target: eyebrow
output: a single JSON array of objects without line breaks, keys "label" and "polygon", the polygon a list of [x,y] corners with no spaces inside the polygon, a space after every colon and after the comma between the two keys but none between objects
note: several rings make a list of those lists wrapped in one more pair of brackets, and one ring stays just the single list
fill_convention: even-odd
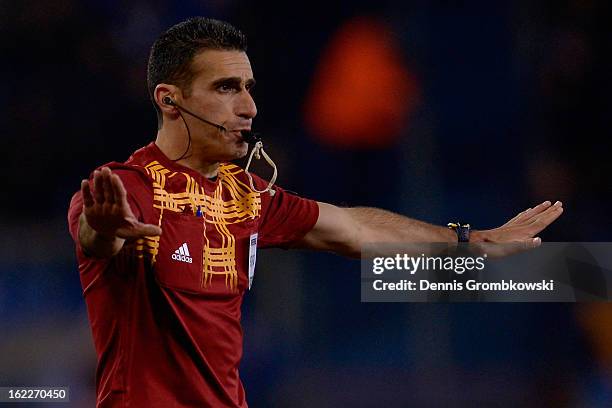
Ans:
[{"label": "eyebrow", "polygon": [[[241,77],[225,77],[227,78],[222,78],[215,80],[211,85],[215,88],[221,85],[228,85],[240,88],[242,81]],[[252,88],[256,83],[255,79],[251,78],[245,82],[245,87]]]}]

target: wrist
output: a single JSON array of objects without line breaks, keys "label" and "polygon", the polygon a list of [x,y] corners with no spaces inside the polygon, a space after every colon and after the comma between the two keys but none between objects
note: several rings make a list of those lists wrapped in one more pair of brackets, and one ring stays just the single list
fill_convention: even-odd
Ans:
[{"label": "wrist", "polygon": [[444,228],[444,233],[446,241],[446,242],[454,244],[458,243],[458,238],[456,232],[452,229],[448,228]]},{"label": "wrist", "polygon": [[471,229],[470,224],[457,222],[451,222],[447,224],[447,225],[450,230],[454,231],[456,238],[456,242],[461,243],[466,243],[471,241]]},{"label": "wrist", "polygon": [[112,256],[120,250],[123,244],[124,240],[113,233],[101,232],[95,229],[88,223],[87,218],[83,212],[80,218],[79,230],[78,233],[79,241],[84,253],[88,256],[92,256],[98,258],[107,258]]}]

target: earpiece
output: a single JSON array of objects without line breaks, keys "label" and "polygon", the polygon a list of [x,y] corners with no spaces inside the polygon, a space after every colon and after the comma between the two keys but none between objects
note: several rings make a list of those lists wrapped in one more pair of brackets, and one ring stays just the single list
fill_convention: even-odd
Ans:
[{"label": "earpiece", "polygon": [[175,103],[172,98],[168,96],[164,96],[162,100],[162,101],[164,104],[174,106],[175,104]]}]

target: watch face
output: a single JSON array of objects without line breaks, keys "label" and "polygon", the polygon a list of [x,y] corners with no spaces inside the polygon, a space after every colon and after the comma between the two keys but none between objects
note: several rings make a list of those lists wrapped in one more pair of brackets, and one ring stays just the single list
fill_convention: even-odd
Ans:
[{"label": "watch face", "polygon": [[454,222],[456,223],[448,223],[447,226],[451,229],[453,229],[456,233],[458,238],[458,242],[469,242],[470,232],[470,224],[463,224],[459,222]]},{"label": "watch face", "polygon": [[469,225],[465,226],[460,226],[457,231],[459,240],[459,242],[469,242],[470,230],[470,229]]}]

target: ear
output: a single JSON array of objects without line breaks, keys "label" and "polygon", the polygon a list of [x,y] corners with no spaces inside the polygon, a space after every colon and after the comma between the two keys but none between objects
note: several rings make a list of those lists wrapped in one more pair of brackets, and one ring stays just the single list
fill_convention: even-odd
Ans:
[{"label": "ear", "polygon": [[178,96],[180,99],[181,93],[179,88],[174,85],[162,83],[157,85],[154,91],[154,96],[155,102],[159,109],[160,109],[164,116],[169,116],[173,117],[178,115],[177,109],[173,106],[164,102],[163,99],[164,97],[168,96],[176,101]]}]

